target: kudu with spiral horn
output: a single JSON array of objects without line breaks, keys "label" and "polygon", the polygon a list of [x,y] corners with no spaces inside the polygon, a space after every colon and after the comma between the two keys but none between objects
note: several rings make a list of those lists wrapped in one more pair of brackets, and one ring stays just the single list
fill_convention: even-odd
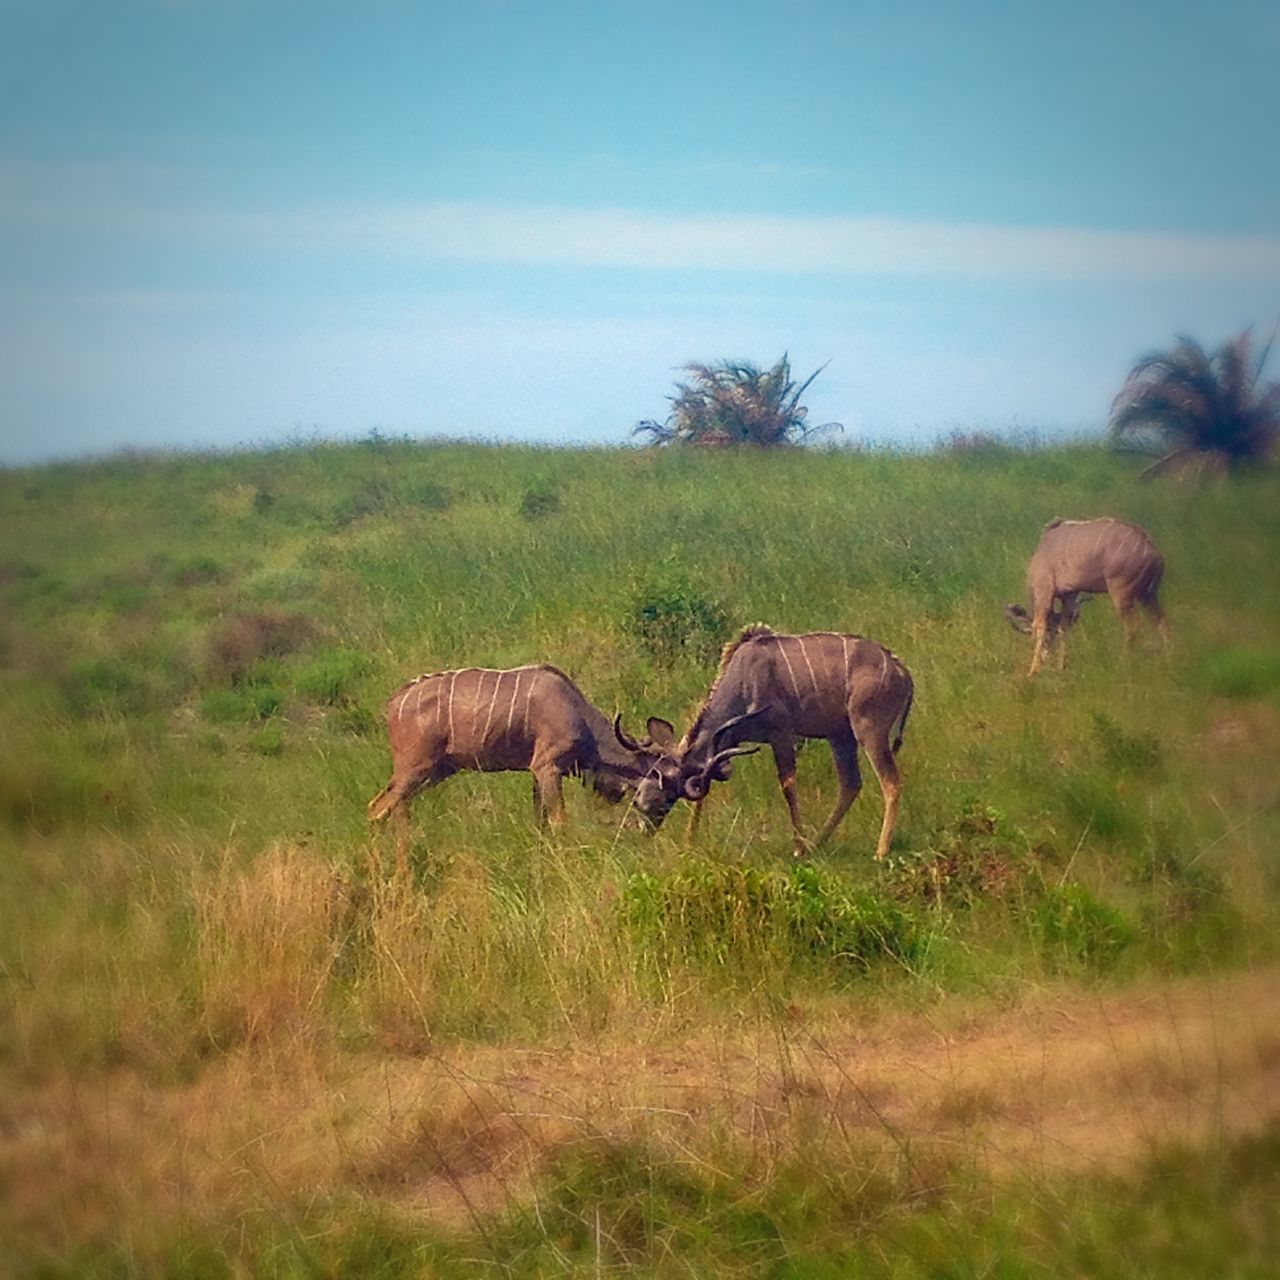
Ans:
[{"label": "kudu with spiral horn", "polygon": [[[865,751],[880,782],[886,808],[875,855],[879,859],[887,854],[896,822],[901,786],[896,760],[913,698],[913,682],[904,664],[885,647],[857,635],[823,632],[785,636],[760,623],[744,629],[723,651],[719,672],[693,724],[677,748],[683,794],[701,804],[713,782],[726,777],[728,757],[741,752],[740,741],[766,743],[772,748],[780,786],[791,818],[797,857],[829,838],[860,791],[859,748]],[[803,834],[796,791],[796,741],[807,738],[825,738],[832,749],[840,791],[834,808],[818,835],[811,841]]]}]

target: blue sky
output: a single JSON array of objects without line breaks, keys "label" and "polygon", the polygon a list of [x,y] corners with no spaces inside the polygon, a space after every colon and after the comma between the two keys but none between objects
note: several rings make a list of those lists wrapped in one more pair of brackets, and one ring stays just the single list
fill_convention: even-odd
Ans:
[{"label": "blue sky", "polygon": [[1268,331],[1280,313],[1280,170],[1275,161],[1280,102],[1280,5],[1254,0],[1216,4],[850,3],[469,0],[464,4],[240,0],[0,0],[0,462],[13,463],[124,447],[233,445],[302,436],[382,432],[567,442],[624,442],[636,419],[663,416],[679,364],[732,356],[769,364],[786,349],[799,375],[831,361],[807,396],[814,420],[843,420],[847,438],[926,443],[954,429],[1097,431],[1133,357],[1186,331],[1213,345],[1251,322]]}]

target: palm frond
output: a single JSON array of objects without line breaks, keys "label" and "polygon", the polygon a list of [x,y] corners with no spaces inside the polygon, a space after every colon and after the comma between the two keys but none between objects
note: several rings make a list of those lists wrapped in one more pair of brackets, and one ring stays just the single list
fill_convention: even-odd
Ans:
[{"label": "palm frond", "polygon": [[1280,434],[1280,401],[1269,388],[1257,388],[1262,362],[1251,359],[1251,329],[1245,329],[1210,355],[1193,337],[1179,334],[1171,351],[1152,351],[1138,358],[1112,404],[1108,428],[1114,439],[1161,441],[1174,447],[1143,473],[1144,477],[1188,469],[1194,463],[1202,469],[1219,470],[1266,457]]},{"label": "palm frond", "polygon": [[800,443],[815,433],[843,428],[833,421],[814,428],[807,423],[808,409],[798,402],[825,364],[798,385],[793,381],[787,353],[773,366],[765,370],[744,360],[724,360],[714,364],[687,362],[680,370],[687,380],[677,381],[675,394],[667,397],[672,407],[665,425],[647,420],[636,425],[633,432],[647,434],[658,444],[682,442],[718,447],[748,444],[766,449]]}]

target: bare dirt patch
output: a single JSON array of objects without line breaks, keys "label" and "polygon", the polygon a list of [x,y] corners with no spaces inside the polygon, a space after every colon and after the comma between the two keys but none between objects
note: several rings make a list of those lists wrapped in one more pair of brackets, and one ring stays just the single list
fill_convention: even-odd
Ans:
[{"label": "bare dirt patch", "polygon": [[228,1220],[251,1204],[277,1207],[346,1192],[414,1214],[457,1223],[525,1195],[548,1159],[577,1141],[640,1138],[697,1163],[713,1163],[726,1144],[749,1146],[766,1164],[804,1146],[847,1153],[858,1145],[935,1143],[958,1151],[992,1171],[1117,1168],[1159,1145],[1255,1131],[1280,1115],[1280,971],[1267,971],[1094,994],[1043,993],[1014,1010],[967,1012],[950,1003],[933,1014],[822,1021],[641,1045],[606,1041],[537,1048],[463,1046],[418,1058],[270,1056],[258,1051],[214,1063],[192,1084],[164,1088],[121,1073],[26,1086],[10,1080],[0,1092],[0,1226],[56,1249],[167,1220]]}]

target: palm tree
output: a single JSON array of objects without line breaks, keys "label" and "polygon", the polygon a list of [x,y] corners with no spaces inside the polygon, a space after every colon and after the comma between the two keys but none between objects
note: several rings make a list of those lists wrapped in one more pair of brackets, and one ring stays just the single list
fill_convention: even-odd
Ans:
[{"label": "palm tree", "polygon": [[799,385],[792,381],[788,355],[784,355],[773,368],[764,371],[746,362],[722,361],[713,365],[692,363],[682,366],[690,381],[677,383],[678,394],[668,397],[673,407],[666,421],[643,420],[634,427],[634,434],[648,434],[655,444],[682,442],[711,447],[733,447],[747,444],[765,448],[793,445],[824,431],[843,429],[836,421],[811,427],[807,422],[807,408],[799,404],[799,399],[826,365],[822,366]]},{"label": "palm tree", "polygon": [[1115,439],[1126,438],[1141,447],[1157,447],[1164,451],[1159,459],[1141,473],[1142,478],[1191,468],[1227,471],[1266,458],[1280,438],[1280,382],[1260,386],[1260,377],[1276,334],[1275,330],[1255,359],[1251,352],[1251,329],[1246,329],[1210,355],[1191,337],[1179,336],[1173,351],[1147,353],[1136,362],[1113,403],[1109,429]]}]

